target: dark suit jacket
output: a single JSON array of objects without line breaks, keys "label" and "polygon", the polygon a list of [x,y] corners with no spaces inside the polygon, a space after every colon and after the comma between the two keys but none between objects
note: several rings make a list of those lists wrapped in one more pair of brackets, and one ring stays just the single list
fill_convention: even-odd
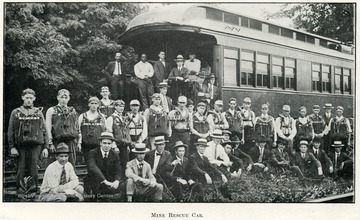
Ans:
[{"label": "dark suit jacket", "polygon": [[285,148],[281,154],[279,150],[278,149],[279,148],[273,149],[272,150],[272,161],[274,165],[274,166],[278,166],[278,163],[283,161],[287,161],[290,162],[290,159],[288,153],[287,153]]},{"label": "dark suit jacket", "polygon": [[[272,158],[272,152],[265,148],[264,149],[262,161],[263,164],[268,167],[270,165]],[[259,147],[255,146],[249,150],[249,155],[255,163],[257,163],[260,156],[260,152]]]},{"label": "dark suit jacket", "polygon": [[120,164],[119,158],[118,157],[114,152],[110,150],[108,156],[107,161],[107,165],[105,164],[105,160],[103,159],[100,147],[94,149],[89,152],[89,157],[87,166],[88,170],[89,179],[99,184],[103,181],[106,180],[112,182],[116,180],[121,181],[122,177],[122,170]]},{"label": "dark suit jacket", "polygon": [[[186,180],[190,180],[189,160],[185,157],[184,158],[182,164],[177,164],[174,166],[172,166],[171,176],[174,182],[178,178],[182,178]],[[172,162],[178,159],[175,157],[173,157],[171,161]]]},{"label": "dark suit jacket", "polygon": [[[202,86],[202,90],[205,95],[206,98],[210,98],[211,95],[209,90],[210,86],[209,88],[208,84],[203,84]],[[217,86],[214,85],[213,87],[214,93],[213,91],[214,96],[213,94],[213,100],[217,100],[220,99],[220,92]]]},{"label": "dark suit jacket", "polygon": [[156,86],[165,79],[167,79],[169,75],[170,66],[169,63],[165,62],[165,66],[164,67],[163,63],[159,60],[154,63],[154,76],[152,78],[153,81]]},{"label": "dark suit jacket", "polygon": [[320,150],[319,148],[318,152],[319,151],[318,155],[315,154],[313,148],[310,148],[308,151],[314,155],[317,160],[319,160],[324,171],[324,169],[325,169],[329,170],[327,169],[331,166],[333,166],[333,164],[329,157],[326,154],[324,150]]},{"label": "dark suit jacket", "polygon": [[178,77],[183,77],[184,79],[184,80],[188,78],[189,72],[187,68],[183,67],[182,67],[180,72],[177,67],[175,68],[173,68],[170,73],[168,79],[170,80],[174,80],[175,82],[177,76]]},{"label": "dark suit jacket", "polygon": [[[163,175],[168,172],[171,172],[171,165],[172,157],[170,152],[165,150],[164,150],[160,158],[157,168],[156,173],[160,175]],[[153,169],[155,156],[155,150],[156,149],[152,150],[147,153],[146,154],[144,160],[148,163],[150,164],[151,169]]]},{"label": "dark suit jacket", "polygon": [[240,149],[238,147],[236,150],[235,148],[232,152],[233,155],[238,158],[242,159],[246,159],[248,164],[252,164],[254,163],[251,157]]},{"label": "dark suit jacket", "polygon": [[203,160],[200,156],[198,152],[193,153],[189,158],[190,173],[190,177],[195,180],[197,180],[201,182],[205,182],[205,173],[209,174],[213,179],[214,175],[218,176],[221,176],[223,173],[215,166],[211,164],[206,156],[203,156]]},{"label": "dark suit jacket", "polygon": [[342,162],[350,162],[352,161],[350,157],[346,154],[342,152],[341,152],[339,157],[337,159],[336,168],[335,165],[335,152],[330,152],[328,155],[329,159],[331,160],[334,165],[334,169],[339,169],[341,165]]},{"label": "dark suit jacket", "polygon": [[[109,77],[113,76],[113,71],[114,73],[116,61],[113,61],[109,63],[106,67],[104,72],[107,76],[107,77],[111,78]],[[125,66],[123,62],[119,62],[121,63],[121,70],[122,76],[125,76]]]},{"label": "dark suit jacket", "polygon": [[[316,171],[313,169],[321,167],[321,163],[317,160],[313,154],[308,152],[305,153],[305,158],[303,159],[300,152],[297,152],[294,157],[294,165],[298,166],[302,172],[312,170]],[[315,173],[314,174],[315,176]]]}]

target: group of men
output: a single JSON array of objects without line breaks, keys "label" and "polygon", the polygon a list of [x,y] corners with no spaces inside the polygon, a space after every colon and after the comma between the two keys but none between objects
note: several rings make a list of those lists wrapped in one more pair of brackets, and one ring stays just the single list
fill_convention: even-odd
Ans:
[{"label": "group of men", "polygon": [[[290,105],[284,105],[278,117],[274,118],[268,114],[269,103],[262,104],[261,115],[257,116],[251,108],[251,99],[247,96],[240,107],[235,98],[229,99],[229,108],[223,112],[223,100],[214,100],[212,109],[206,97],[194,102],[181,95],[177,97],[177,105],[173,105],[167,94],[168,83],[160,80],[158,84],[159,93],[152,93],[150,105],[140,112],[141,102],[135,99],[129,103],[131,111],[126,113],[124,100],[110,100],[110,89],[105,86],[101,88],[101,100],[96,97],[89,98],[88,102],[89,110],[79,115],[73,107],[68,106],[70,92],[64,88],[58,91],[58,105],[48,108],[45,119],[41,108],[33,106],[37,94],[31,89],[25,89],[22,94],[24,104],[11,113],[9,125],[8,138],[11,156],[18,157],[17,187],[21,186],[20,182],[27,176],[32,176],[36,189],[38,182],[37,162],[40,156],[48,157],[49,151],[55,155],[55,161],[47,167],[40,190],[40,201],[83,201],[85,195],[101,195],[96,199],[107,198],[130,202],[136,200],[161,201],[164,191],[172,194],[176,201],[184,201],[186,192],[190,192],[193,201],[203,201],[208,185],[216,187],[224,198],[232,199],[228,184],[228,180],[240,178],[246,173],[260,173],[271,176],[288,171],[300,178],[321,178],[325,176],[335,178],[352,178],[353,164],[351,153],[350,137],[352,132],[349,120],[343,116],[344,107],[338,106],[335,115],[331,112],[333,108],[331,104],[325,104],[325,115],[320,116],[320,105],[313,105],[312,114],[308,115],[305,106],[300,107],[299,116],[296,120],[290,116]],[[87,166],[87,175],[84,179],[84,188],[75,173],[76,153],[82,152]]]},{"label": "group of men", "polygon": [[[134,75],[125,71],[123,60],[121,53],[116,53],[115,61],[110,62],[104,71],[108,79],[108,85],[112,94],[112,98],[115,100],[120,99],[125,101],[128,97],[137,98],[133,91],[135,86],[138,90],[134,92],[137,93],[143,110],[147,109],[151,104],[151,98],[154,92],[160,92],[159,84],[166,81],[171,87],[169,92],[169,96],[176,101],[178,97],[182,95],[197,101],[198,96],[205,96],[209,103],[219,98],[218,88],[214,85],[215,81],[214,73],[206,76],[204,69],[201,68],[201,61],[196,58],[196,53],[191,51],[189,54],[189,59],[186,61],[182,55],[178,55],[174,60],[177,66],[172,69],[170,63],[165,60],[165,51],[160,51],[158,55],[160,59],[152,64],[148,63],[146,54],[141,54],[139,62],[134,65]],[[128,86],[130,82],[134,86]]]}]

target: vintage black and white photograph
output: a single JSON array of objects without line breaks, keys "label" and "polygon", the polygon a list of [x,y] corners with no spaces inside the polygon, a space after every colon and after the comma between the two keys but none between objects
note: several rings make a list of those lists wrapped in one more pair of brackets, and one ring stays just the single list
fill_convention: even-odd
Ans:
[{"label": "vintage black and white photograph", "polygon": [[[354,161],[355,135],[355,39],[356,3],[327,2],[273,3],[159,3],[113,2],[4,2],[3,22],[3,180],[2,203],[121,203],[156,204],[171,203],[200,205],[204,203],[311,203],[355,203]],[[188,213],[186,217],[165,212],[153,214],[174,218],[206,218],[200,213]]]}]

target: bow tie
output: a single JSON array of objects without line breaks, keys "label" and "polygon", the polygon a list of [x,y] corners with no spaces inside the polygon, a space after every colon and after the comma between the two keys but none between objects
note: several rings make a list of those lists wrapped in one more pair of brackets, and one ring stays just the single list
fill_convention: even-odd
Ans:
[{"label": "bow tie", "polygon": [[22,106],[26,109],[31,109],[33,107],[31,106],[24,105]]},{"label": "bow tie", "polygon": [[139,167],[142,167],[143,165],[143,163],[139,163]]},{"label": "bow tie", "polygon": [[161,156],[162,154],[163,153],[158,153],[157,151],[156,156]]}]

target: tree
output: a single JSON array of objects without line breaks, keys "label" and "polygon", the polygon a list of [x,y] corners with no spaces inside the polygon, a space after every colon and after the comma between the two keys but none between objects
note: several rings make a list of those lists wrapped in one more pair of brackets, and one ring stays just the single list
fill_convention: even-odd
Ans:
[{"label": "tree", "polygon": [[266,18],[279,18],[286,17],[291,18],[294,24],[295,28],[300,29],[316,34],[335,39],[345,42],[354,42],[354,4],[348,3],[307,3],[305,4],[284,4],[281,9],[277,12],[272,14],[268,14]]}]

